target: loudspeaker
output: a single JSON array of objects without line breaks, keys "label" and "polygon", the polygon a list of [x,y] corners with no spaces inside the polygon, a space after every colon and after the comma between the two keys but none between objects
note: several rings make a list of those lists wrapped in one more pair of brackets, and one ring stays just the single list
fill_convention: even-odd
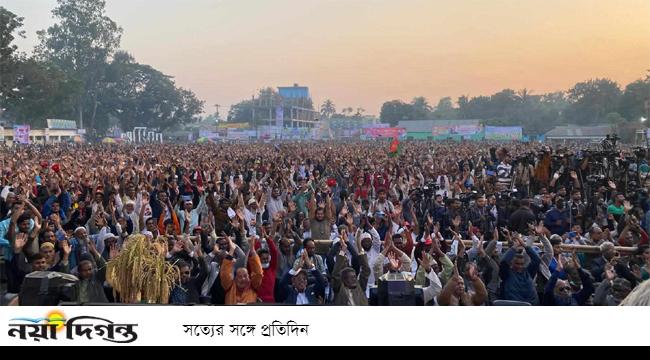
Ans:
[{"label": "loudspeaker", "polygon": [[[379,280],[377,291],[377,305],[382,306],[414,306],[418,304],[418,298],[422,299],[422,294],[421,290],[419,291],[420,295],[417,296],[414,281],[402,279],[391,279],[387,280]],[[422,305],[423,300],[420,300],[419,304]]]},{"label": "loudspeaker", "polygon": [[19,295],[19,304],[22,306],[55,306],[62,302],[72,302],[78,300],[78,278],[72,275],[63,273],[47,271],[33,272],[25,277],[22,284]]}]

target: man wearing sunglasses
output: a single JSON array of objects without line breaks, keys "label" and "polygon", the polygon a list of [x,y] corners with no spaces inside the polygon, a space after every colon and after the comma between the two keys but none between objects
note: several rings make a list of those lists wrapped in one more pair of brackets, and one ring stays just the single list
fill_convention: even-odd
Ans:
[{"label": "man wearing sunglasses", "polygon": [[[591,275],[581,267],[580,263],[575,253],[574,253],[570,261],[564,264],[564,259],[560,259],[556,268],[545,288],[542,305],[547,306],[584,306],[595,290]],[[578,273],[581,285],[571,281],[559,279],[566,276],[565,267],[572,268]]]}]

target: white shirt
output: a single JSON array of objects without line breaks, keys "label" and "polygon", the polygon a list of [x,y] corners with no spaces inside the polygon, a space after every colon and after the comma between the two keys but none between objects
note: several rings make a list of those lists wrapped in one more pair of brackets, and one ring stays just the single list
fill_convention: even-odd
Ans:
[{"label": "white shirt", "polygon": [[296,305],[309,305],[309,302],[305,293],[303,292],[297,294]]}]

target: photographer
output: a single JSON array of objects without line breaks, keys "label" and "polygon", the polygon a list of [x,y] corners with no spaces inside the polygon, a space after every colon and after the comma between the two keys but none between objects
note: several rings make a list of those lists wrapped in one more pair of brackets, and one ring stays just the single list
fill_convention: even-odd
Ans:
[{"label": "photographer", "polygon": [[514,174],[514,181],[515,187],[521,195],[523,197],[528,197],[530,193],[531,187],[531,180],[534,174],[534,168],[533,166],[534,160],[531,155],[528,155],[518,159],[515,167]]},{"label": "photographer", "polygon": [[498,188],[501,190],[505,190],[511,188],[513,175],[512,170],[511,159],[507,149],[504,147],[496,151],[497,159],[501,162],[497,166],[497,178]]},{"label": "photographer", "polygon": [[530,208],[530,203],[528,199],[525,199],[520,201],[520,207],[515,211],[511,214],[509,221],[509,228],[513,231],[521,234],[528,235],[529,226],[527,225],[536,223],[536,218],[534,214]]},{"label": "photographer", "polygon": [[571,199],[568,203],[569,216],[570,222],[570,226],[578,225],[584,228],[585,226],[585,221],[586,205],[582,201],[582,195],[580,190],[574,189],[572,192]]},{"label": "photographer", "polygon": [[555,201],[555,207],[548,211],[545,218],[544,223],[545,227],[549,229],[552,234],[556,234],[561,236],[568,232],[570,227],[569,224],[569,213],[565,207],[565,203],[563,198],[559,197]]},{"label": "photographer", "polygon": [[481,196],[476,199],[475,203],[469,210],[469,214],[468,219],[474,226],[479,228],[482,234],[488,235],[493,233],[495,223],[496,219],[487,206],[487,199],[483,196]]}]

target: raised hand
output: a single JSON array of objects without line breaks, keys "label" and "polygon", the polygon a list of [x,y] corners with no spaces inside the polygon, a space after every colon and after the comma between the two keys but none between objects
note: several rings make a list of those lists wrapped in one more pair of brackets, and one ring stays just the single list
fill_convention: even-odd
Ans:
[{"label": "raised hand", "polygon": [[572,253],[572,261],[573,265],[577,271],[578,270],[581,269],[581,265],[578,257],[577,256],[575,249]]},{"label": "raised hand", "polygon": [[[72,247],[71,246],[67,240],[63,240],[60,242],[64,256],[64,258],[68,258],[72,251]],[[94,246],[93,247],[94,249]]]},{"label": "raised hand", "polygon": [[304,257],[303,264],[306,268],[311,269],[315,266],[309,257],[306,251],[304,251],[303,254]]},{"label": "raised hand", "polygon": [[351,214],[348,213],[346,217],[345,217],[347,225],[350,226],[352,226],[354,224],[354,220]]},{"label": "raised hand", "polygon": [[346,217],[346,214],[347,216],[349,212],[348,211],[347,206],[343,206],[340,212],[340,216],[342,217]]},{"label": "raised hand", "polygon": [[460,277],[458,268],[457,261],[454,261],[453,265],[452,278],[454,281],[458,281],[458,280]]},{"label": "raised hand", "polygon": [[484,240],[484,236],[481,236],[479,240],[477,245],[478,255],[481,257],[487,256],[485,250],[483,246]]},{"label": "raised hand", "polygon": [[244,215],[242,210],[241,209],[237,209],[235,212],[237,217],[240,221],[244,221]]},{"label": "raised hand", "polygon": [[184,245],[182,241],[176,240],[173,245],[171,252],[173,254],[175,254],[183,250],[184,249]]},{"label": "raised hand", "polygon": [[540,220],[539,223],[535,229],[535,233],[539,235],[541,235],[545,233],[545,227],[543,221]]},{"label": "raised hand", "polygon": [[362,210],[362,206],[361,203],[355,203],[354,208],[355,213],[357,214],[361,214]]},{"label": "raised hand", "polygon": [[338,242],[340,243],[340,247],[341,251],[346,252],[348,248],[347,243],[347,242],[342,239]]},{"label": "raised hand", "polygon": [[456,216],[452,221],[452,226],[453,224],[454,228],[458,228],[460,226],[461,222],[461,218],[460,216]]},{"label": "raised hand", "polygon": [[427,253],[423,250],[422,252],[422,256],[421,260],[418,260],[419,265],[424,269],[426,273],[429,273],[431,270],[431,261],[430,261]]},{"label": "raised hand", "polygon": [[249,241],[250,245],[250,249],[251,255],[256,254],[255,248],[257,239],[256,237],[252,237]]},{"label": "raised hand", "polygon": [[470,279],[470,280],[475,281],[480,280],[480,275],[477,267],[475,263],[471,262],[472,263],[469,263],[468,275]]},{"label": "raised hand", "polygon": [[611,180],[609,180],[608,183],[609,187],[614,190],[616,189],[616,184]]},{"label": "raised hand", "polygon": [[389,266],[392,271],[398,271],[400,267],[399,262],[398,258],[397,260],[394,253],[390,253],[388,256],[389,262]]},{"label": "raised hand", "polygon": [[28,238],[27,234],[21,232],[21,233],[16,234],[14,244],[14,250],[16,253],[20,253],[26,244],[28,239]]},{"label": "raised hand", "polygon": [[633,209],[633,207],[630,202],[631,201],[625,200],[624,203],[624,209],[627,213],[628,212]]}]

